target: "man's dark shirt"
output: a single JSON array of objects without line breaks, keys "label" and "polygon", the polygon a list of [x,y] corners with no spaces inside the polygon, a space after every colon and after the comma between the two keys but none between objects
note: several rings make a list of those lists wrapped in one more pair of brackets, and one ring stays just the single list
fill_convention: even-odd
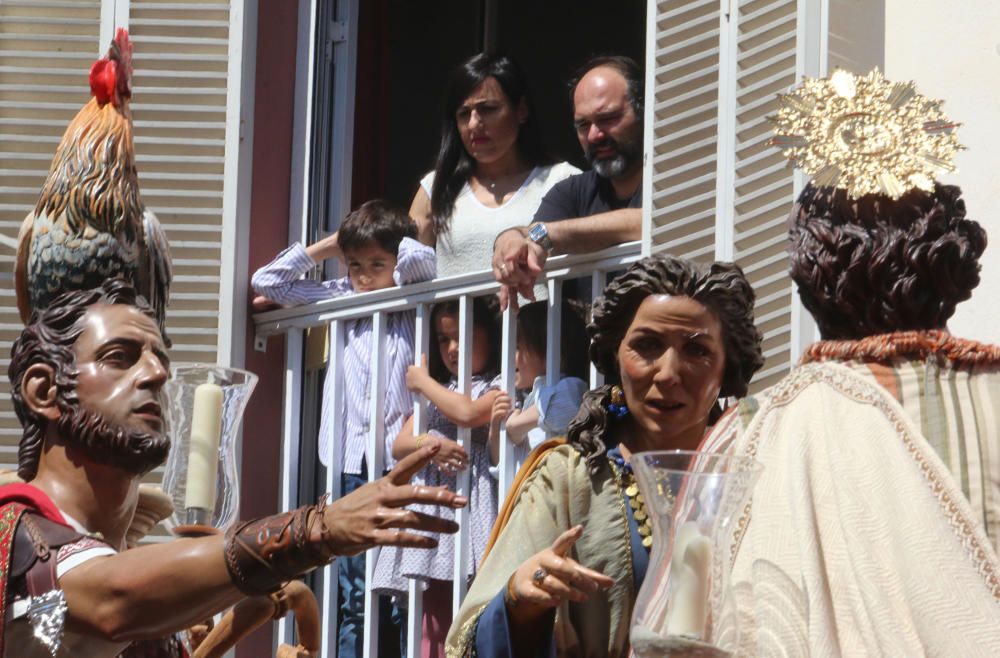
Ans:
[{"label": "man's dark shirt", "polygon": [[590,216],[624,208],[640,208],[642,204],[642,187],[641,183],[631,198],[627,200],[621,200],[616,197],[613,186],[609,179],[600,176],[592,170],[568,177],[552,187],[543,198],[534,216],[533,221],[540,222],[555,221],[564,219]]},{"label": "man's dark shirt", "polygon": [[[628,201],[617,199],[610,180],[600,176],[592,170],[566,178],[555,185],[545,194],[533,219],[536,222],[547,222],[595,215],[625,208],[642,208],[642,184]],[[568,298],[587,303],[591,303],[591,278],[586,277],[579,279],[571,279],[564,282],[563,295]],[[617,276],[621,272],[612,272],[611,277]]]}]

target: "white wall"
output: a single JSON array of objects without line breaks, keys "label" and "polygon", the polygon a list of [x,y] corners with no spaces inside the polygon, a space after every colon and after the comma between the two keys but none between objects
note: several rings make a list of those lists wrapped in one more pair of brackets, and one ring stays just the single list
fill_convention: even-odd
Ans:
[{"label": "white wall", "polygon": [[963,124],[959,132],[959,140],[968,149],[957,156],[958,171],[940,180],[962,186],[969,217],[979,222],[988,232],[991,242],[982,260],[982,281],[970,301],[961,304],[948,327],[957,335],[1000,343],[1000,2],[991,0],[885,0],[885,76],[891,80],[914,80],[921,93],[945,101],[943,109],[950,118]]}]

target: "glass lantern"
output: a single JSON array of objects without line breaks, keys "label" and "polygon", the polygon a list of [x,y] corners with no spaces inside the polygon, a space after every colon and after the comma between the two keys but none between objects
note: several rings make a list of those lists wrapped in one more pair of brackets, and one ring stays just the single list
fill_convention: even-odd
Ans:
[{"label": "glass lantern", "polygon": [[631,464],[652,525],[653,541],[649,567],[637,597],[630,635],[632,652],[640,658],[676,656],[704,658],[729,658],[737,653],[739,642],[738,614],[730,583],[730,546],[735,530],[735,521],[743,511],[763,467],[751,458],[690,451],[653,451],[633,454]]},{"label": "glass lantern", "polygon": [[166,386],[166,423],[172,441],[162,486],[173,501],[175,512],[165,525],[176,535],[192,536],[224,532],[237,517],[239,509],[239,482],[236,463],[237,443],[242,415],[259,377],[247,371],[208,364],[180,363],[171,366],[171,377]]}]

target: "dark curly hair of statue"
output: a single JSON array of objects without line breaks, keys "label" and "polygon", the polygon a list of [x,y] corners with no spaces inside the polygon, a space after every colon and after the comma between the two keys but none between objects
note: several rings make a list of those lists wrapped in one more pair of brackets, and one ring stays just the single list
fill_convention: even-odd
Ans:
[{"label": "dark curly hair of statue", "polygon": [[987,244],[986,233],[977,222],[967,219],[960,188],[936,183],[932,193],[914,188],[895,201],[878,193],[851,200],[843,189],[807,185],[792,211],[790,235],[790,275],[797,285],[801,301],[814,317],[824,339],[856,339],[893,331],[943,329],[958,303],[969,298],[980,280],[979,259]]},{"label": "dark curly hair of statue", "polygon": [[129,439],[120,428],[109,428],[89,411],[81,409],[76,391],[77,374],[74,346],[84,329],[82,319],[90,307],[97,304],[123,304],[133,306],[155,322],[155,314],[143,297],[137,295],[133,287],[123,279],[115,278],[92,290],[67,292],[54,299],[49,307],[34,310],[28,325],[14,342],[8,372],[14,410],[24,429],[18,450],[18,476],[29,482],[36,474],[46,435],[47,419],[33,412],[26,404],[21,391],[24,374],[31,365],[42,364],[51,367],[55,373],[56,399],[61,415],[58,426],[61,433],[74,433],[81,443],[102,450],[106,447],[97,435],[104,431],[114,443],[115,456],[126,468],[143,474],[165,460],[169,442],[165,437],[140,436],[125,448],[120,445]]},{"label": "dark curly hair of statue", "polygon": [[[745,396],[751,377],[764,363],[761,347],[762,336],[754,323],[755,294],[740,267],[730,263],[714,263],[707,267],[662,253],[639,260],[611,282],[594,304],[591,322],[587,328],[591,341],[589,351],[590,359],[605,377],[606,384],[585,394],[578,414],[568,427],[567,438],[585,456],[591,472],[595,473],[606,464],[606,434],[613,420],[607,410],[612,386],[620,382],[617,360],[618,349],[641,303],[650,295],[664,294],[689,297],[701,303],[720,320],[726,357],[719,396]],[[717,405],[710,415],[709,422],[714,423],[721,411]]]}]

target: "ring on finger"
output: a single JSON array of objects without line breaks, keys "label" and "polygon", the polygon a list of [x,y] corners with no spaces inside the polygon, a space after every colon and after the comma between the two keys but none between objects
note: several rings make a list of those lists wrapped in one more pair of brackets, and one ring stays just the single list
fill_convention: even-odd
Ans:
[{"label": "ring on finger", "polygon": [[532,582],[536,585],[541,585],[541,584],[549,574],[548,570],[543,567],[539,567],[532,575]]}]

